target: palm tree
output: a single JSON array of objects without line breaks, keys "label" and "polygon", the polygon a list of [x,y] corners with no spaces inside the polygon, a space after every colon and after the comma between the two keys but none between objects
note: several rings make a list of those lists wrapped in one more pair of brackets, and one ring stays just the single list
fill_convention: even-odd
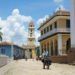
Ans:
[{"label": "palm tree", "polygon": [[[3,35],[1,31],[0,30],[0,41],[2,41],[2,35]],[[1,27],[0,29],[1,30]]]}]

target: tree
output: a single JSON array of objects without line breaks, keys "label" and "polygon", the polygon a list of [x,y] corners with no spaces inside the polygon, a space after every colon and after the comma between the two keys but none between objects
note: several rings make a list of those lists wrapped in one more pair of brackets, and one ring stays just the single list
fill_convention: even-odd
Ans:
[{"label": "tree", "polygon": [[[0,41],[2,41],[2,35],[3,35],[1,31],[0,30]],[[0,29],[1,30],[1,27]]]}]

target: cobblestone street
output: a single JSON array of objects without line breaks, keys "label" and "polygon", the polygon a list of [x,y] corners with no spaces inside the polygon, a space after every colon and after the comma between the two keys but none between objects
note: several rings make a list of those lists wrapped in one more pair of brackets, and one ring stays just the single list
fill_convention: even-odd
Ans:
[{"label": "cobblestone street", "polygon": [[[49,70],[45,69],[46,70],[42,69],[42,63],[40,61],[32,60],[24,61],[26,60],[17,60],[19,61],[15,61],[12,63],[8,65],[10,66],[6,66],[5,70],[6,69],[9,69],[3,74],[6,75],[75,75],[75,66],[68,65],[64,64],[58,64],[54,63],[51,65]],[[2,72],[0,68],[0,70],[0,75],[2,75],[1,71],[2,73],[4,70]]]}]

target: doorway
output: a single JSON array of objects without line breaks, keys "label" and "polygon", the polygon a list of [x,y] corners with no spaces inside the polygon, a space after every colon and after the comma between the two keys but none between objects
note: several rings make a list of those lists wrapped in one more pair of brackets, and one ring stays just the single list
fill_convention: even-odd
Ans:
[{"label": "doorway", "polygon": [[71,42],[70,38],[69,38],[66,43],[66,54],[71,47]]},{"label": "doorway", "polygon": [[29,49],[30,57],[31,59],[32,57],[32,49]]}]

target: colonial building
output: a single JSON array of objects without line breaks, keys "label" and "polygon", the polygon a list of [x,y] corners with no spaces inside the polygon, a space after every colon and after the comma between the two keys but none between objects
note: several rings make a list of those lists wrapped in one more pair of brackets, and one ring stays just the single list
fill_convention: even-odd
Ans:
[{"label": "colonial building", "polygon": [[36,46],[36,57],[38,57],[39,59],[40,55],[40,46]]},{"label": "colonial building", "polygon": [[41,50],[41,54],[42,54],[44,50],[48,50],[49,57],[50,56],[63,56],[67,55],[67,53],[70,47],[70,13],[67,11],[59,9],[57,12],[56,12],[51,16],[44,22],[42,23],[38,29],[40,30],[41,35],[38,40],[40,42]]},{"label": "colonial building", "polygon": [[68,54],[68,62],[70,63],[74,63],[75,65],[75,34],[74,36],[75,28],[75,0],[71,0],[71,18],[70,16],[71,22],[71,26],[70,30],[71,34],[71,48],[69,53]]},{"label": "colonial building", "polygon": [[24,58],[25,54],[25,50],[21,47],[12,43],[8,42],[1,42],[0,45],[0,55],[5,55],[9,57],[10,58],[14,58],[12,59],[16,58],[20,59],[18,58]]},{"label": "colonial building", "polygon": [[35,30],[34,23],[32,21],[29,23],[28,30],[28,38],[27,45],[23,45],[23,49],[24,47],[26,49],[26,53],[25,51],[26,54],[26,57],[29,58],[35,58],[36,57],[35,48],[35,33],[34,35]]}]

